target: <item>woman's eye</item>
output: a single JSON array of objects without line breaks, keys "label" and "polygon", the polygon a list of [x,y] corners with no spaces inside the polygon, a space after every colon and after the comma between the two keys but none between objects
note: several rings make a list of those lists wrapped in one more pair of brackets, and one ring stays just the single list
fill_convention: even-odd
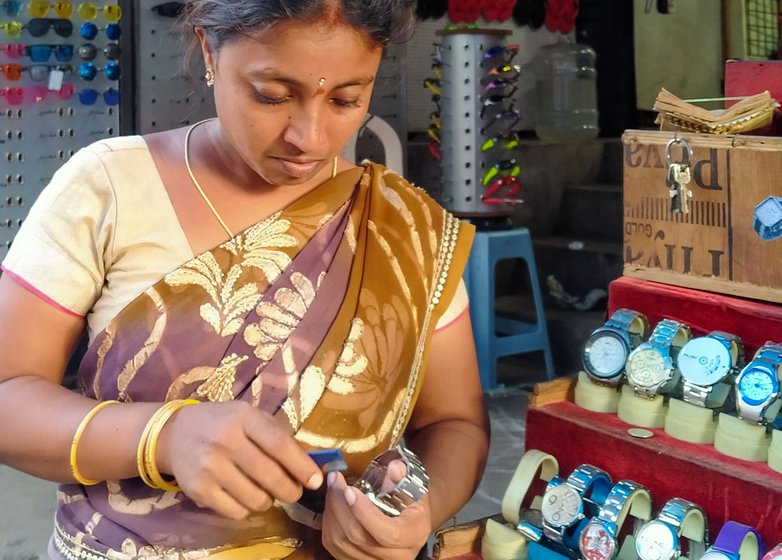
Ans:
[{"label": "woman's eye", "polygon": [[333,98],[332,101],[335,104],[341,107],[352,108],[356,108],[361,106],[361,102],[360,99],[353,99],[349,100],[345,99]]},{"label": "woman's eye", "polygon": [[265,95],[260,92],[256,91],[254,93],[255,98],[260,102],[266,104],[274,105],[283,103],[288,100],[286,96],[278,97]]}]

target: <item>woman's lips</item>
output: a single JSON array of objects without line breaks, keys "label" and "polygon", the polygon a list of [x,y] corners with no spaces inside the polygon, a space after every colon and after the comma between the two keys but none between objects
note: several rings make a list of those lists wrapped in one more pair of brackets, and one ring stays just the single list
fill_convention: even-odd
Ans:
[{"label": "woman's lips", "polygon": [[289,160],[281,158],[277,158],[279,162],[280,162],[286,173],[293,177],[300,178],[306,177],[313,174],[321,162],[320,160],[305,162],[298,162],[293,160]]}]

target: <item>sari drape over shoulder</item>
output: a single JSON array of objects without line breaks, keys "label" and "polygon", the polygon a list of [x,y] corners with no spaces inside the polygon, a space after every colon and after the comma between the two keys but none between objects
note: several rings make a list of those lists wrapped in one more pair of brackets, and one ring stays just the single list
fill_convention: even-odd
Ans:
[{"label": "sari drape over shoulder", "polygon": [[[447,213],[421,190],[380,165],[370,164],[339,174],[292,204],[171,272],[124,308],[91,343],[78,373],[82,392],[98,400],[117,399],[126,402],[160,402],[187,397],[210,402],[243,400],[275,416],[306,449],[339,447],[347,457],[349,479],[358,476],[373,457],[397,443],[402,437],[422,383],[428,347],[436,323],[456,289],[469,252],[473,229]],[[67,558],[200,557],[228,548],[261,542],[291,550],[316,537],[318,519],[302,507],[279,504],[238,523],[197,506],[183,494],[153,490],[135,478],[102,483],[95,486],[62,485],[52,550]]]}]

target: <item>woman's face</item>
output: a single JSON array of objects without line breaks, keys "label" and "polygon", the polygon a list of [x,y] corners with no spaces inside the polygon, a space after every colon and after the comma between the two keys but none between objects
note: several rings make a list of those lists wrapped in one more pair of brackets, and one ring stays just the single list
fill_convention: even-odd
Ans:
[{"label": "woman's face", "polygon": [[252,38],[246,37],[223,44],[215,56],[203,47],[207,66],[215,71],[214,96],[223,136],[247,166],[270,185],[299,185],[325,180],[331,172],[332,161],[360,125],[367,111],[383,48],[372,45],[362,33],[344,24],[329,25],[291,21],[280,23]]}]

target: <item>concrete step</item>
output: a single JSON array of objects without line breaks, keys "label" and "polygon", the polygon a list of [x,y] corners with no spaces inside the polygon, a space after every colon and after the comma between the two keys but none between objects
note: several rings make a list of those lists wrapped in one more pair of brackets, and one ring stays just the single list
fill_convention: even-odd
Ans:
[{"label": "concrete step", "polygon": [[576,237],[585,237],[590,239],[616,243],[622,243],[622,231],[623,209],[622,186],[614,184],[599,184],[591,184],[570,186],[565,189],[554,226],[553,233],[557,235]]}]

